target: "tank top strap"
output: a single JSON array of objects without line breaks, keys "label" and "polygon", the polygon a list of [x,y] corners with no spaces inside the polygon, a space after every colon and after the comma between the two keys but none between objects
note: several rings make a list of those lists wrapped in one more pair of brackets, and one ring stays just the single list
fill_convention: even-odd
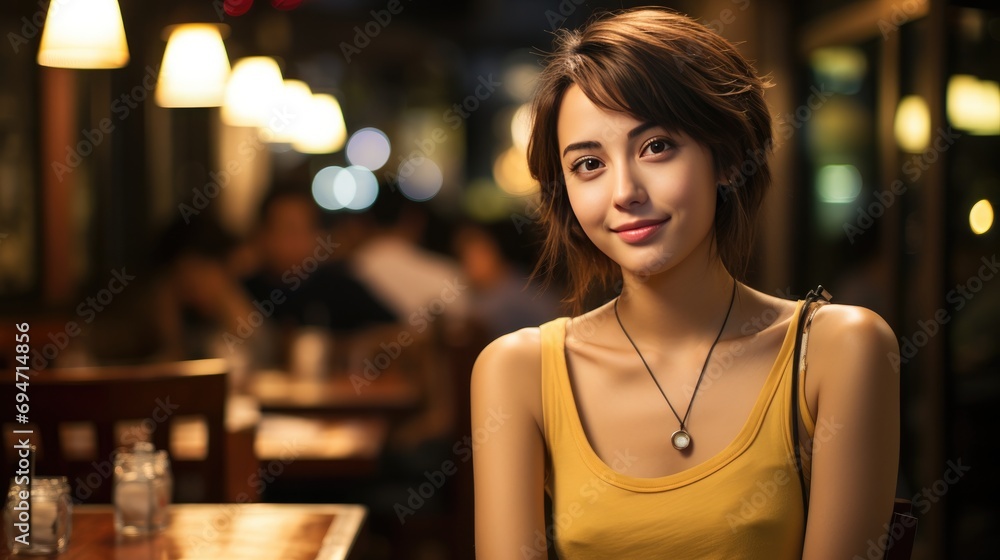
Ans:
[{"label": "tank top strap", "polygon": [[563,415],[562,404],[566,402],[566,397],[561,379],[566,376],[564,359],[566,324],[569,317],[561,317],[540,325],[541,347],[541,375],[543,416],[545,439],[550,443],[556,440],[560,427],[565,428],[565,419]]}]

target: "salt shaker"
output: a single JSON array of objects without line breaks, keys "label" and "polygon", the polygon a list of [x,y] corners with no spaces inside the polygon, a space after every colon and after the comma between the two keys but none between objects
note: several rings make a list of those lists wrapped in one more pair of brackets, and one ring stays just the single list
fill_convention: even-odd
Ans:
[{"label": "salt shaker", "polygon": [[153,445],[147,442],[137,442],[131,452],[121,451],[115,455],[114,487],[115,528],[118,533],[128,536],[143,535],[154,533],[167,526],[173,484],[168,457],[165,450],[155,451]]},{"label": "salt shaker", "polygon": [[49,555],[64,552],[68,545],[71,532],[72,504],[69,485],[66,477],[56,476],[41,476],[29,477],[13,477],[10,485],[4,515],[5,530],[8,550],[15,554]]}]

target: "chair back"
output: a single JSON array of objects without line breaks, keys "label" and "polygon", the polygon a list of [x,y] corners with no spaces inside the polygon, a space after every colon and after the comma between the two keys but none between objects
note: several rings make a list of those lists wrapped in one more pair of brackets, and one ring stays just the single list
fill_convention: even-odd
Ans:
[{"label": "chair back", "polygon": [[[76,503],[111,503],[114,451],[140,441],[151,441],[156,448],[170,450],[175,502],[223,502],[225,483],[225,412],[227,389],[227,363],[217,359],[125,366],[51,369],[33,373],[27,387],[29,424],[21,425],[5,420],[5,437],[28,437],[37,447],[35,474],[68,476]],[[171,435],[177,425],[191,425],[190,419],[201,418],[203,449],[202,458],[178,457],[171,445]],[[0,402],[12,403],[24,387],[17,387],[12,379],[4,379],[0,384]],[[7,474],[14,474],[18,458],[12,441],[7,441],[1,451]],[[12,434],[17,429],[32,429],[31,435]]]}]

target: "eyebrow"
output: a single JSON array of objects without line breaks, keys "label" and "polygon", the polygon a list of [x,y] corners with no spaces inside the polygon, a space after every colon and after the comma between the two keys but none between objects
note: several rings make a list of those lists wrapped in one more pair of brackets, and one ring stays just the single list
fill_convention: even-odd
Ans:
[{"label": "eyebrow", "polygon": [[[596,149],[601,147],[600,142],[594,141],[583,141],[581,142],[573,143],[566,146],[562,155],[564,157],[571,151],[577,150]],[[627,132],[627,138],[631,140],[646,131],[659,125],[653,122],[647,122],[639,125]]]}]

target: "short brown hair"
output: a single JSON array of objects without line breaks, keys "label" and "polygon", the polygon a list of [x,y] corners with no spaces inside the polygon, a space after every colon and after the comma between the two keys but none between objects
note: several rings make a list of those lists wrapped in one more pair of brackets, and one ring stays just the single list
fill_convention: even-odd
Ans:
[{"label": "short brown hair", "polygon": [[565,300],[577,313],[583,310],[596,289],[606,292],[620,280],[621,269],[589,241],[570,207],[558,148],[557,127],[559,108],[565,91],[575,83],[595,105],[685,133],[711,150],[718,175],[729,180],[716,206],[714,229],[718,253],[729,272],[739,278],[746,274],[757,215],[771,177],[767,160],[772,144],[771,118],[762,95],[766,84],[732,44],[708,28],[687,17],[667,9],[645,8],[608,14],[578,31],[558,31],[554,49],[539,79],[532,110],[533,124],[528,151],[528,164],[533,177],[541,183],[540,207],[544,236],[537,272],[552,272],[562,265],[568,270],[569,294]]}]

